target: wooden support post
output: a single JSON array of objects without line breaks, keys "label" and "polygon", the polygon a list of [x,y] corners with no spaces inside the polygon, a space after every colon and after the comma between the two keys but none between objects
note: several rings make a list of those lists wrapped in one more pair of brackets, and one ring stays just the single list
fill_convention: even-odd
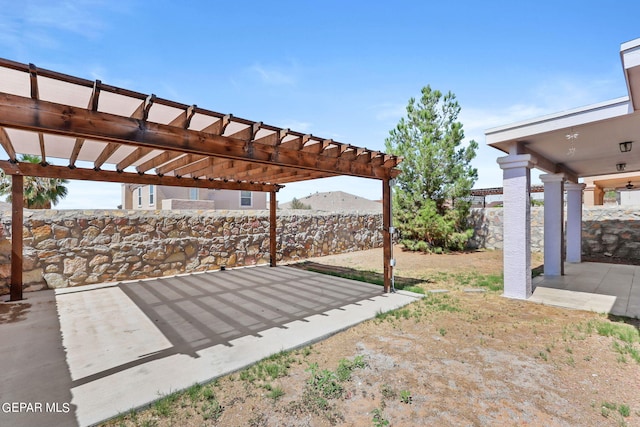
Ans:
[{"label": "wooden support post", "polygon": [[270,244],[270,266],[275,267],[277,262],[276,255],[277,257],[276,236],[276,210],[277,206],[276,197],[276,191],[271,191],[270,194]]},{"label": "wooden support post", "polygon": [[23,188],[23,175],[12,175],[12,235],[11,264],[10,301],[15,301],[22,300],[23,282]]},{"label": "wooden support post", "polygon": [[392,254],[390,229],[391,225],[391,194],[390,179],[384,179],[383,181],[383,251],[384,273],[384,292],[386,293],[390,292],[391,288],[392,277],[391,254]]}]

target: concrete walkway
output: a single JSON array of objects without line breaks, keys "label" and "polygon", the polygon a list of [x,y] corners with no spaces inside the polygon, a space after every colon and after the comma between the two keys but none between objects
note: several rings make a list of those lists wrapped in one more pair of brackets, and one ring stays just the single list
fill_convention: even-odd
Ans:
[{"label": "concrete walkway", "polygon": [[5,369],[0,370],[0,391],[3,401],[47,402],[70,403],[68,413],[40,413],[0,414],[0,425],[90,425],[137,407],[143,406],[165,394],[236,371],[279,351],[300,347],[322,339],[373,317],[378,313],[401,307],[421,296],[411,293],[381,294],[381,287],[287,267],[257,267],[124,283],[110,286],[76,288],[27,294],[24,302],[1,305],[20,307],[21,317],[0,326],[0,336],[4,344],[0,353]]},{"label": "concrete walkway", "polygon": [[640,266],[599,263],[585,262],[581,263],[565,263],[565,276],[537,276],[533,281],[535,289],[529,301],[569,308],[586,310],[634,318],[640,318]]}]

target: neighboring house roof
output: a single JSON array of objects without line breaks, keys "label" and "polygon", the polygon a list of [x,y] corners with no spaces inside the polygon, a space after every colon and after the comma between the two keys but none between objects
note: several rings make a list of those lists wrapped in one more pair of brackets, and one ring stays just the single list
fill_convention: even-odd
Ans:
[{"label": "neighboring house roof", "polygon": [[[339,212],[350,211],[382,211],[382,204],[359,196],[340,191],[316,193],[299,199],[303,204],[311,206],[312,210],[321,211]],[[291,202],[280,204],[280,209],[290,209]]]}]

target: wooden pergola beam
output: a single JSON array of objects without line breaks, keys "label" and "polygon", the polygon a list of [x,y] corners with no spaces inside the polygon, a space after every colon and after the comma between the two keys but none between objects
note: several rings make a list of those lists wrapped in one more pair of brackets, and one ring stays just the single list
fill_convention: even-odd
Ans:
[{"label": "wooden pergola beam", "polygon": [[9,136],[5,129],[6,128],[0,128],[0,143],[7,153],[10,159],[10,160],[15,161],[16,159],[16,153]]},{"label": "wooden pergola beam", "polygon": [[[174,159],[183,155],[183,153],[176,151],[165,151],[160,154],[145,162],[137,167],[136,170],[140,173],[144,173],[151,169],[155,168],[164,164]],[[150,146],[146,148],[151,148]]]},{"label": "wooden pergola beam", "polygon": [[154,149],[146,147],[137,147],[136,149],[124,158],[121,162],[117,164],[116,169],[121,171],[128,167],[148,154]]},{"label": "wooden pergola beam", "polygon": [[180,178],[169,176],[163,176],[112,171],[105,170],[97,171],[91,169],[77,168],[73,169],[63,166],[34,164],[26,162],[13,163],[8,161],[0,161],[0,167],[6,174],[14,176],[32,176],[48,178],[54,178],[123,183],[129,184],[158,185],[220,189],[267,192],[280,190],[281,186],[277,185],[239,182],[207,179]]},{"label": "wooden pergola beam", "polygon": [[206,171],[209,167],[213,166],[213,157],[204,157],[202,159],[175,170],[174,172],[176,177],[188,175],[195,176],[202,176],[206,174],[202,171]]},{"label": "wooden pergola beam", "polygon": [[165,174],[179,168],[183,167],[207,157],[207,156],[198,155],[190,154],[185,155],[177,158],[155,169],[157,174]]},{"label": "wooden pergola beam", "polygon": [[389,176],[389,170],[395,163],[391,162],[388,167],[374,167],[368,164],[345,161],[342,156],[335,158],[282,147],[286,142],[281,143],[277,150],[272,146],[253,143],[251,150],[246,150],[244,142],[236,139],[155,123],[141,121],[136,119],[99,112],[6,94],[0,94],[0,126],[113,142],[136,145],[165,150],[215,156],[262,163],[369,178],[383,179]]}]

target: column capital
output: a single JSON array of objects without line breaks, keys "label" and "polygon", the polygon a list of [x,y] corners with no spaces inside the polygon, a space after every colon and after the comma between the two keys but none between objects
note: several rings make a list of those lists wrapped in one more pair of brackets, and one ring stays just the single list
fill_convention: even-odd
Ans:
[{"label": "column capital", "polygon": [[557,174],[541,174],[539,177],[542,182],[546,184],[547,183],[563,182],[567,179],[563,173],[559,173]]},{"label": "column capital", "polygon": [[568,191],[581,191],[583,190],[588,186],[584,183],[578,183],[568,182],[566,183],[565,184],[565,190]]},{"label": "column capital", "polygon": [[537,162],[536,158],[529,154],[523,154],[513,155],[514,154],[498,158],[497,161],[501,169],[527,168],[530,169],[534,167]]}]

